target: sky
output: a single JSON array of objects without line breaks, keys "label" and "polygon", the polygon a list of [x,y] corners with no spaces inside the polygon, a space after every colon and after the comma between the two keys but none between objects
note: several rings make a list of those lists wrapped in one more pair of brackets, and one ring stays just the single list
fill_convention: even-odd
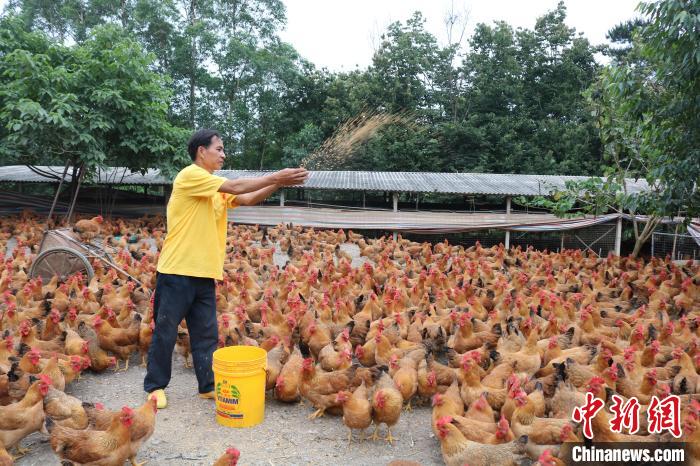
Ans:
[{"label": "sky", "polygon": [[[441,45],[448,43],[444,18],[450,10],[467,19],[464,45],[476,24],[504,20],[514,27],[533,28],[537,18],[556,7],[558,0],[282,0],[287,9],[287,27],[280,34],[283,40],[293,45],[302,56],[320,68],[324,67],[331,71],[350,71],[356,67],[365,68],[369,65],[382,33],[386,31],[388,25],[395,21],[405,22],[416,11],[420,11],[427,20],[425,28],[436,37]],[[567,24],[585,35],[594,45],[606,42],[605,35],[608,30],[618,23],[636,16],[635,9],[640,0],[564,0],[567,7]]]}]

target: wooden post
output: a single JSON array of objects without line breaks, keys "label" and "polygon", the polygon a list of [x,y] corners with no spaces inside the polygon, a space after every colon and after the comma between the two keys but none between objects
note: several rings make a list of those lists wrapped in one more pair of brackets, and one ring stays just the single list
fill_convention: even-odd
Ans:
[{"label": "wooden post", "polygon": [[674,233],[672,248],[671,255],[671,261],[675,260],[676,254],[677,241],[678,235],[678,231],[680,224],[676,222]]},{"label": "wooden post", "polygon": [[362,207],[365,208],[366,206],[366,191],[362,191]]},{"label": "wooden post", "polygon": [[617,220],[616,230],[615,243],[615,254],[619,257],[621,253],[621,249],[622,227],[622,217],[620,216]]},{"label": "wooden post", "polygon": [[47,229],[52,216],[59,197],[62,186],[67,174],[69,164],[69,160],[66,160],[64,170],[52,204],[47,220]]},{"label": "wooden post", "polygon": [[280,206],[283,207],[284,207],[285,203],[285,192],[283,188],[280,192]]},{"label": "wooden post", "polygon": [[[509,219],[511,211],[511,198],[510,196],[506,196],[506,215],[508,219]],[[510,249],[510,231],[507,230],[505,234],[505,249],[508,250]]]},{"label": "wooden post", "polygon": [[67,216],[67,224],[70,224],[79,192],[80,187],[84,172],[84,166],[81,164],[79,167],[78,172],[77,181],[74,194]]},{"label": "wooden post", "polygon": [[[398,212],[398,193],[392,193],[393,203],[393,212]],[[393,240],[397,242],[397,233],[395,230],[393,233]]]}]

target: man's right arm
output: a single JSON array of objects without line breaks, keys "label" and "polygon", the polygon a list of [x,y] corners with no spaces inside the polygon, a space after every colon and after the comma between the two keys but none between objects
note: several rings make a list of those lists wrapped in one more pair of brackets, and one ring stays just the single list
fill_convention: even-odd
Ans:
[{"label": "man's right arm", "polygon": [[285,169],[271,174],[256,178],[242,178],[224,181],[218,191],[236,195],[250,193],[271,186],[292,186],[304,184],[308,177],[308,172],[304,169],[298,168],[296,169]]},{"label": "man's right arm", "polygon": [[218,191],[236,195],[253,192],[276,184],[275,178],[275,174],[271,174],[255,178],[248,178],[228,179],[222,184]]}]

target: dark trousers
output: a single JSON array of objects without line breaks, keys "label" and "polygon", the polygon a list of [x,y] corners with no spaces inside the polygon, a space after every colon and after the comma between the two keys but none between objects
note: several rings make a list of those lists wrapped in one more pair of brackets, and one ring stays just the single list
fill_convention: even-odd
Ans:
[{"label": "dark trousers", "polygon": [[216,315],[215,279],[158,273],[154,299],[154,312],[155,326],[151,344],[148,353],[147,372],[144,381],[144,388],[146,392],[165,388],[170,382],[172,366],[172,354],[176,341],[179,323],[185,318],[189,334],[193,363],[198,383],[199,394],[214,390],[214,376],[212,366],[213,353],[218,347],[218,329]]}]

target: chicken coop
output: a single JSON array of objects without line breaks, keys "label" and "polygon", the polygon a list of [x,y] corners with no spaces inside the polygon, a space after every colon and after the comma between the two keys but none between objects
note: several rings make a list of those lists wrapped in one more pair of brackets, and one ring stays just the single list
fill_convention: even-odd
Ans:
[{"label": "chicken coop", "polygon": [[[239,208],[229,213],[231,220],[243,224],[274,225],[284,223],[318,228],[351,229],[369,236],[400,235],[418,241],[441,241],[446,239],[455,244],[471,245],[478,241],[485,246],[500,244],[545,250],[580,249],[604,256],[611,252],[620,253],[629,246],[625,240],[631,236],[623,218],[613,215],[594,218],[560,219],[546,212],[533,210],[515,204],[514,199],[547,194],[553,188],[562,188],[567,181],[586,179],[578,176],[464,173],[338,171],[312,171],[306,185],[281,190],[263,205]],[[80,188],[84,193],[78,201],[80,212],[86,214],[105,214],[105,203],[109,204],[107,213],[127,217],[164,213],[172,183],[155,169],[143,174],[130,172],[124,168],[110,168],[97,171],[95,178]],[[57,184],[64,176],[69,183],[72,171],[59,167],[0,166],[0,183],[5,187],[0,193],[5,212],[16,212],[24,208],[48,211],[50,202],[47,197],[36,193],[48,184]],[[265,175],[267,171],[221,170],[216,174],[232,179]],[[70,199],[60,199],[54,208],[60,213],[68,208]],[[628,182],[631,190],[645,190],[644,180]],[[683,238],[680,244],[682,250],[689,238]],[[659,236],[659,249],[664,244]]]}]

